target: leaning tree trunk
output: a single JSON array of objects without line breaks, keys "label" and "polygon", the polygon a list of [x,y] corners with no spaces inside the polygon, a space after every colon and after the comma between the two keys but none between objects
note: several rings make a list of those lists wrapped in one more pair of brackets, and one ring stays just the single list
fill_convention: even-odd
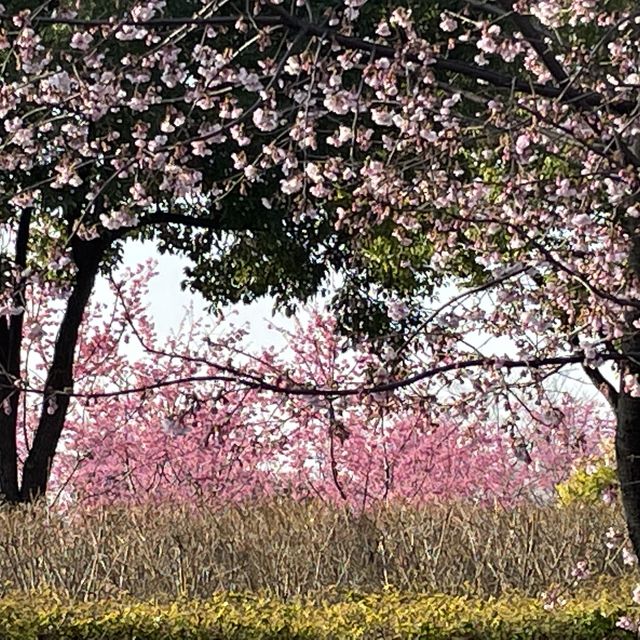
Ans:
[{"label": "leaning tree trunk", "polygon": [[106,247],[105,240],[81,241],[76,238],[73,241],[73,255],[78,270],[76,274],[75,283],[68,301],[55,343],[53,359],[47,377],[41,415],[32,445],[23,468],[20,502],[30,502],[45,495],[51,468],[59,440],[65,421],[70,399],[68,394],[73,388],[73,370],[74,356],[83,315],[93,289],[98,269]]}]

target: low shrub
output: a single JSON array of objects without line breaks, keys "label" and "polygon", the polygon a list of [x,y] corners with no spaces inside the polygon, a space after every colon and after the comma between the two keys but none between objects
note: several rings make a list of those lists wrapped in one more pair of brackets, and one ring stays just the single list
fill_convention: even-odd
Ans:
[{"label": "low shrub", "polygon": [[411,595],[391,590],[373,594],[348,594],[339,598],[317,601],[297,599],[288,603],[271,598],[245,594],[219,593],[206,600],[183,600],[168,604],[129,601],[75,602],[62,599],[50,592],[12,594],[0,600],[0,637],[6,640],[120,639],[155,640],[352,640],[448,640],[455,638],[470,640],[535,640],[596,640],[634,637],[631,633],[620,628],[617,623],[624,614],[633,619],[640,614],[640,607],[627,607],[630,584],[619,580],[615,585],[601,591],[578,594],[562,606],[548,607],[539,600],[513,594],[497,599],[482,600],[475,598],[444,595]]}]

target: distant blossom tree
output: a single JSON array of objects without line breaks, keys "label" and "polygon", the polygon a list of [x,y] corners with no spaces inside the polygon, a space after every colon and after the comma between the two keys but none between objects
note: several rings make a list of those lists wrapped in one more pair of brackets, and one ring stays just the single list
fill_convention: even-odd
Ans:
[{"label": "distant blossom tree", "polygon": [[[294,397],[246,387],[232,378],[225,381],[173,384],[168,382],[216,375],[216,363],[244,357],[243,372],[259,381],[277,370],[293,386],[343,387],[385,365],[383,359],[367,351],[344,351],[334,318],[318,312],[288,332],[281,331],[288,347],[281,352],[244,346],[243,331],[226,322],[212,328],[211,324],[187,316],[171,339],[159,341],[145,307],[145,296],[153,283],[154,271],[144,266],[124,274],[112,286],[116,296],[114,306],[90,305],[79,347],[76,371],[78,400],[72,404],[61,451],[52,470],[52,489],[81,504],[129,503],[206,498],[224,502],[283,495],[299,499],[314,498],[361,509],[398,500],[417,505],[446,500],[470,500],[507,507],[525,501],[549,502],[555,500],[555,485],[566,479],[574,463],[601,454],[603,444],[610,441],[614,426],[600,407],[565,394],[559,399],[550,393],[543,406],[530,412],[508,410],[469,419],[456,413],[455,398],[430,399],[429,385],[417,385],[397,393],[337,398]],[[157,389],[142,396],[126,391],[158,384]],[[33,311],[44,314],[47,304],[40,304]],[[104,397],[95,397],[96,389],[104,390]]]}]

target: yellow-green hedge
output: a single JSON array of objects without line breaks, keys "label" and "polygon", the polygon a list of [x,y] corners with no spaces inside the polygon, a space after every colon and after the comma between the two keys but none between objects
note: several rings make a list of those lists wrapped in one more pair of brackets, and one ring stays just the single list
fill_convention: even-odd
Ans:
[{"label": "yellow-green hedge", "polygon": [[574,470],[566,481],[555,486],[560,504],[565,505],[576,503],[588,503],[593,504],[601,500],[603,491],[617,485],[617,469],[605,459],[597,459]]},{"label": "yellow-green hedge", "polygon": [[601,442],[601,455],[588,456],[578,460],[576,465],[567,479],[555,486],[561,506],[576,503],[597,503],[602,499],[604,491],[616,487],[618,483],[616,465],[615,444],[613,439],[606,439]]},{"label": "yellow-green hedge", "polygon": [[287,603],[252,595],[220,594],[206,601],[177,602],[167,605],[118,601],[76,603],[56,597],[53,593],[13,594],[0,599],[0,637],[4,640],[217,640],[348,640],[369,639],[384,640],[421,639],[425,640],[520,639],[597,640],[635,637],[615,626],[620,615],[640,616],[640,607],[629,606],[630,584],[619,584],[612,590],[586,594],[571,599],[563,606],[547,611],[541,601],[514,595],[488,600],[441,595],[427,596],[403,594],[395,591],[364,595],[351,594],[332,601]]}]

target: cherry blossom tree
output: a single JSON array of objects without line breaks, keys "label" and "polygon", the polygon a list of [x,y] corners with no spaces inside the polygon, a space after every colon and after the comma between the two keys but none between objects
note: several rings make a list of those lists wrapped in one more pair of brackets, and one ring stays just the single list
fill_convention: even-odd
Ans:
[{"label": "cherry blossom tree", "polygon": [[[119,3],[15,1],[2,9],[0,37],[3,82],[0,86],[3,289],[0,345],[3,412],[0,416],[0,490],[6,501],[17,502],[43,495],[74,390],[74,360],[81,321],[99,271],[108,272],[129,238],[144,238],[192,260],[186,279],[215,305],[271,294],[285,307],[325,289],[329,273],[338,272],[342,282],[332,304],[342,330],[385,351],[384,364],[373,376],[336,387],[298,385],[282,373],[220,367],[208,376],[227,376],[247,389],[326,399],[395,392],[420,381],[455,390],[459,417],[485,413],[498,395],[533,407],[548,375],[576,364],[608,399],[617,420],[616,446],[623,501],[635,550],[640,551],[640,418],[638,206],[638,25],[635,3],[625,0],[509,0],[432,3],[395,9],[380,1],[300,2],[290,7],[272,0],[257,0],[241,10],[221,2],[145,0]],[[64,307],[43,384],[33,389],[23,380],[24,309],[33,286],[48,286]],[[18,409],[25,394],[41,391],[43,405],[19,480],[17,458]],[[502,355],[496,349],[491,337],[509,341]],[[615,367],[613,383],[602,373],[605,362]]]},{"label": "cherry blossom tree", "polygon": [[[611,441],[612,422],[594,402],[580,401],[568,394],[549,393],[544,406],[530,412],[494,410],[490,416],[460,416],[454,399],[442,398],[435,407],[429,402],[429,385],[416,385],[397,393],[336,398],[292,397],[242,385],[235,378],[219,379],[216,362],[233,363],[262,380],[277,370],[293,386],[342,387],[384,365],[384,359],[369,351],[345,350],[334,318],[318,311],[283,334],[288,348],[258,350],[243,344],[243,332],[228,322],[214,324],[188,316],[169,340],[158,339],[144,301],[155,274],[144,265],[113,280],[114,305],[91,304],[79,344],[75,372],[78,397],[69,407],[62,447],[52,470],[52,490],[83,504],[145,503],[150,500],[191,502],[208,497],[220,502],[286,495],[299,499],[313,498],[347,505],[357,510],[395,500],[418,505],[439,500],[472,500],[509,506],[521,501],[553,501],[557,484],[565,480],[576,462],[602,454],[602,444]],[[45,302],[26,312],[44,332],[57,325]],[[154,393],[132,394],[128,391],[176,379],[187,380],[207,376],[205,383],[159,386]],[[37,425],[28,421],[34,412],[25,411],[21,454],[27,454],[29,437]],[[32,346],[42,347],[42,334]]]}]

